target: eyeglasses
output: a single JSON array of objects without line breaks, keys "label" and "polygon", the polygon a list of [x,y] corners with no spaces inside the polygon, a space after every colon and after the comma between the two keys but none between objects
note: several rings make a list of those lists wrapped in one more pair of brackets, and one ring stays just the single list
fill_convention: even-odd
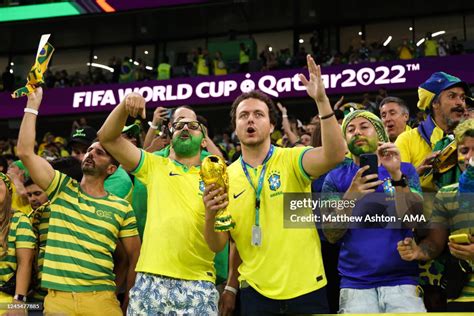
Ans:
[{"label": "eyeglasses", "polygon": [[181,130],[185,127],[183,126],[187,126],[189,130],[196,130],[201,129],[201,124],[198,122],[196,121],[184,122],[179,121],[181,122],[174,122],[172,125],[173,129],[177,131]]}]

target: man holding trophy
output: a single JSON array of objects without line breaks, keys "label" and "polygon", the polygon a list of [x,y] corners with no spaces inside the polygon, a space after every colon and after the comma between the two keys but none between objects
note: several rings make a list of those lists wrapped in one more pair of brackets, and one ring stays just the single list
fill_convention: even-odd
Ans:
[{"label": "man holding trophy", "polygon": [[98,134],[102,146],[122,164],[123,168],[129,171],[147,186],[148,195],[147,200],[148,209],[140,257],[136,268],[137,274],[135,285],[130,291],[128,315],[161,315],[166,314],[217,315],[218,293],[215,286],[216,273],[213,260],[215,255],[208,247],[203,237],[205,210],[202,200],[204,185],[200,177],[201,149],[206,146],[205,127],[197,121],[196,113],[188,108],[180,108],[174,112],[171,131],[172,136],[170,156],[166,158],[140,150],[131,143],[120,136],[123,127],[129,115],[135,117],[139,115],[145,117],[145,100],[140,94],[132,93],[125,97],[109,116]]},{"label": "man holding trophy", "polygon": [[[321,122],[322,147],[314,148],[307,147],[285,148],[274,147],[271,143],[270,135],[273,131],[277,122],[277,112],[272,100],[259,91],[252,91],[241,95],[234,101],[231,112],[232,122],[242,147],[242,156],[228,168],[229,186],[228,193],[222,187],[215,185],[207,185],[203,198],[206,208],[204,235],[209,247],[215,252],[220,251],[225,245],[230,236],[233,239],[242,261],[238,269],[241,295],[241,313],[247,315],[260,315],[269,313],[307,314],[328,313],[328,309],[325,288],[327,282],[324,272],[318,234],[316,229],[285,229],[283,222],[283,193],[290,192],[311,193],[311,181],[333,168],[344,159],[346,145],[324,89],[320,68],[309,55],[307,61],[310,77],[308,81],[304,75],[299,75],[301,82],[307,89],[308,95],[316,102]],[[228,232],[219,231],[215,226],[217,212],[226,208],[236,226]]]}]

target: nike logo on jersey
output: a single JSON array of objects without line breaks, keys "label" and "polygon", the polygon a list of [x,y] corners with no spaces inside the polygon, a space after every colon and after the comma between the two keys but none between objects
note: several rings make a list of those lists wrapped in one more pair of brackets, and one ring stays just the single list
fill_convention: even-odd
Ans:
[{"label": "nike logo on jersey", "polygon": [[170,170],[169,176],[178,176],[181,174],[175,173],[174,173],[171,171]]},{"label": "nike logo on jersey", "polygon": [[233,194],[234,199],[236,199],[242,194],[246,191],[244,189],[243,191],[237,194]]}]

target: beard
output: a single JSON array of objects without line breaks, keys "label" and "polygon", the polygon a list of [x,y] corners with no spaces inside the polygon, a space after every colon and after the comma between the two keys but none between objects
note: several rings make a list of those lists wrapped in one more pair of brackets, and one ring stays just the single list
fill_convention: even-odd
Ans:
[{"label": "beard", "polygon": [[99,168],[97,168],[97,166],[93,160],[85,159],[82,163],[82,164],[81,168],[84,175],[98,175],[100,172]]},{"label": "beard", "polygon": [[[172,146],[176,155],[182,157],[189,158],[194,156],[198,154],[201,148],[201,144],[203,139],[203,135],[198,136],[194,136],[187,131],[183,131],[176,137],[172,139]],[[183,140],[182,136],[187,134],[188,138],[184,139]]]},{"label": "beard", "polygon": [[[360,156],[361,154],[372,153],[376,152],[378,145],[378,138],[368,138],[361,136],[356,136],[352,138],[351,138],[348,144],[348,148],[351,153],[355,156]],[[360,141],[363,140],[367,143],[362,146],[354,144],[358,141]]]}]

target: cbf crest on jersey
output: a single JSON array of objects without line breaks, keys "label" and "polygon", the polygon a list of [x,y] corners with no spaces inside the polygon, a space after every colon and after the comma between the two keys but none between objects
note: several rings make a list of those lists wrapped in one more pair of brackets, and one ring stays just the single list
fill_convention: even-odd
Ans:
[{"label": "cbf crest on jersey", "polygon": [[272,191],[275,191],[279,189],[281,185],[281,183],[280,174],[276,171],[272,171],[268,179],[269,186]]},{"label": "cbf crest on jersey", "polygon": [[199,182],[199,190],[202,192],[204,192],[205,188],[205,184],[201,179]]}]

